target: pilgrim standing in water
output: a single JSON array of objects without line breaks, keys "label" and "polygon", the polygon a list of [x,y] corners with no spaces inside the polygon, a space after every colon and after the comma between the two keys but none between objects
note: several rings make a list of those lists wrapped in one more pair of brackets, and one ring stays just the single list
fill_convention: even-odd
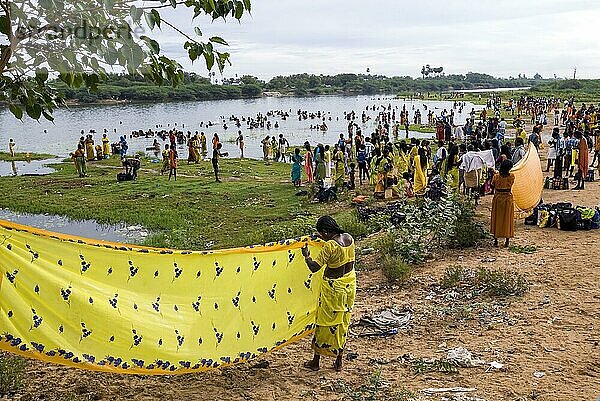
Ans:
[{"label": "pilgrim standing in water", "polygon": [[514,237],[514,199],[511,191],[515,180],[514,174],[510,172],[513,166],[512,160],[505,160],[501,163],[499,171],[493,176],[492,185],[494,189],[494,196],[492,201],[491,222],[491,232],[494,238],[494,245],[498,247],[498,238],[505,238],[505,246],[508,247],[510,238]]}]

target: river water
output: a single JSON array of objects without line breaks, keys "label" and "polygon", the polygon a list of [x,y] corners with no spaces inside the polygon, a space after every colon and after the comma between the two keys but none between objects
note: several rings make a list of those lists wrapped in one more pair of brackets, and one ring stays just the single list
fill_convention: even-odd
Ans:
[{"label": "river water", "polygon": [[[287,111],[291,117],[284,121],[277,117],[269,117],[272,124],[279,123],[279,128],[249,130],[242,121],[241,129],[245,137],[246,147],[245,156],[257,158],[262,155],[260,141],[266,136],[283,134],[292,145],[299,145],[309,140],[313,146],[318,143],[333,144],[342,132],[346,132],[348,123],[344,118],[344,112],[355,111],[360,125],[360,114],[369,106],[368,114],[372,119],[362,126],[363,133],[368,134],[374,130],[374,119],[382,109],[373,111],[372,106],[391,106],[398,114],[404,105],[411,115],[419,108],[424,122],[428,113],[424,107],[439,114],[444,109],[450,110],[454,103],[449,101],[410,101],[387,96],[322,96],[306,98],[286,97],[264,97],[260,99],[158,103],[80,106],[56,110],[54,122],[15,119],[7,109],[0,111],[0,151],[7,151],[9,138],[14,138],[17,152],[51,153],[64,158],[75,149],[82,130],[86,133],[95,129],[94,140],[99,144],[105,128],[112,143],[118,140],[119,135],[127,134],[130,154],[152,146],[153,138],[128,138],[132,130],[167,129],[175,127],[185,132],[205,131],[209,144],[214,132],[219,135],[225,151],[233,157],[239,157],[239,152],[235,144],[238,129],[228,118],[233,115],[240,117],[254,117],[259,113],[264,115],[271,111]],[[319,111],[324,112],[329,129],[325,132],[311,130],[310,126],[322,122],[317,119],[298,120],[297,110],[315,113]],[[455,109],[455,123],[464,123],[471,108],[482,108],[467,102],[461,114]],[[187,158],[187,148],[183,144],[179,148],[180,158]],[[423,134],[414,132],[410,135],[421,138],[432,138],[434,134]],[[226,121],[229,129],[224,130],[222,116]],[[206,128],[209,121],[217,124]],[[163,142],[158,139],[162,147]]]}]

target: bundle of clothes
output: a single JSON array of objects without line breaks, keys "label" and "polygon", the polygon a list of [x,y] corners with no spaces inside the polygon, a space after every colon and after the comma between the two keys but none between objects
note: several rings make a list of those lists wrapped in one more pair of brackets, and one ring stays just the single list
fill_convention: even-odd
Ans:
[{"label": "bundle of clothes", "polygon": [[568,231],[600,229],[600,207],[591,208],[582,206],[573,207],[572,203],[562,202],[554,204],[546,204],[542,203],[536,207],[531,215],[526,218],[524,223],[527,225],[536,225],[541,228],[555,227],[561,230]]}]

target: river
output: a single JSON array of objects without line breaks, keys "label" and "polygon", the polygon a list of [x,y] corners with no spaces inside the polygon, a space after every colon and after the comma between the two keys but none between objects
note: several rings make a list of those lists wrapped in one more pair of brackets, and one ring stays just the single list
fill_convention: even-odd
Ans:
[{"label": "river", "polygon": [[[185,132],[205,131],[209,144],[214,133],[218,133],[225,151],[233,157],[240,156],[235,144],[238,129],[228,118],[233,115],[240,117],[254,117],[259,113],[264,115],[271,111],[287,111],[291,117],[284,121],[280,118],[270,117],[272,124],[279,123],[279,128],[249,130],[243,122],[241,128],[246,140],[246,156],[256,158],[262,155],[260,142],[265,136],[283,134],[293,146],[309,141],[315,146],[318,142],[333,145],[341,132],[346,132],[348,123],[344,118],[344,112],[356,111],[357,117],[369,106],[368,114],[372,119],[362,126],[363,133],[368,134],[373,131],[375,118],[380,110],[373,111],[372,106],[390,106],[395,109],[397,117],[404,104],[411,115],[419,108],[425,122],[427,113],[425,106],[438,114],[444,109],[450,110],[454,103],[450,101],[410,101],[387,96],[322,96],[305,98],[289,97],[268,97],[246,100],[207,101],[79,106],[56,110],[54,114],[55,122],[49,122],[44,120],[36,121],[26,118],[22,121],[16,120],[6,108],[0,112],[0,150],[7,151],[9,138],[14,138],[17,152],[48,153],[63,157],[74,151],[82,130],[86,133],[95,130],[94,139],[99,144],[105,128],[112,143],[118,140],[119,135],[127,134],[130,154],[152,146],[153,138],[129,138],[131,132],[135,130],[164,129],[175,127]],[[305,110],[309,112],[324,112],[328,129],[325,133],[309,128],[319,123],[318,119],[298,120],[297,110]],[[460,115],[456,109],[455,123],[464,123],[470,108],[481,109],[468,102]],[[179,145],[180,158],[187,158],[187,147]],[[411,136],[428,139],[434,135],[412,132]],[[205,127],[208,121],[217,123],[211,127]],[[228,126],[227,131],[223,127],[223,116]]]}]

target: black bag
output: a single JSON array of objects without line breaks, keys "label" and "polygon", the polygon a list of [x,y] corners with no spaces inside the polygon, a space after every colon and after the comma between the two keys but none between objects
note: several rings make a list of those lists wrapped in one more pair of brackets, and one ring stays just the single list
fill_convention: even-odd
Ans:
[{"label": "black bag", "polygon": [[563,178],[561,186],[562,191],[563,190],[568,190],[569,188],[569,179],[567,178]]},{"label": "black bag", "polygon": [[562,179],[559,177],[555,178],[554,177],[552,184],[552,189],[555,190],[560,190],[562,187]]},{"label": "black bag", "polygon": [[331,188],[324,189],[322,188],[317,194],[315,198],[320,202],[328,202],[332,201],[337,200],[337,195],[335,187],[329,187]]},{"label": "black bag", "polygon": [[538,223],[538,209],[537,207],[533,210],[532,214],[524,219],[524,224],[527,225],[537,225]]},{"label": "black bag", "polygon": [[573,207],[572,203],[568,202],[559,202],[555,204],[554,203],[553,208],[558,211],[568,209],[572,209]]},{"label": "black bag", "polygon": [[133,175],[130,173],[117,173],[117,181],[119,182],[128,181],[132,181],[133,179]]},{"label": "black bag", "polygon": [[566,209],[558,211],[557,224],[559,229],[565,231],[576,231],[578,228],[578,212],[573,209]]},{"label": "black bag", "polygon": [[588,174],[585,180],[585,181],[590,182],[594,182],[595,180],[595,170],[592,169],[588,171]]},{"label": "black bag", "polygon": [[545,180],[544,185],[544,189],[550,189],[551,182],[551,178],[550,177],[546,177]]}]

